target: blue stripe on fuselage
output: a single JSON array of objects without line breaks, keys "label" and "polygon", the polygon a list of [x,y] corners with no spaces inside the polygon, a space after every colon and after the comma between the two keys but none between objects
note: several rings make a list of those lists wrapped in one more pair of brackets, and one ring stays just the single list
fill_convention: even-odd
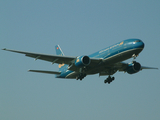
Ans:
[{"label": "blue stripe on fuselage", "polygon": [[[139,39],[129,39],[122,41],[118,43],[103,49],[88,56],[91,58],[101,58],[106,59],[110,57],[115,56],[122,53],[126,51],[137,49],[143,49],[144,47],[144,43]],[[63,71],[60,72],[63,72],[59,75],[55,77],[61,78],[64,78],[73,72],[74,71],[67,70],[68,66],[67,64],[66,67],[64,67]]]}]

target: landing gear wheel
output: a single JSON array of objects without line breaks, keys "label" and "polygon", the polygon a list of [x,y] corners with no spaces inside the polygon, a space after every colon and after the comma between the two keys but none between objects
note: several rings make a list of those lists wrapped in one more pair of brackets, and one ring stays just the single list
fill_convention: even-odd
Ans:
[{"label": "landing gear wheel", "polygon": [[86,78],[86,74],[82,73],[80,73],[76,79],[78,79],[76,80],[80,79],[80,82],[85,76]]},{"label": "landing gear wheel", "polygon": [[115,77],[113,77],[109,76],[106,80],[104,80],[105,85],[106,83],[110,84],[114,79],[115,81]]},{"label": "landing gear wheel", "polygon": [[104,80],[105,85],[107,82],[107,80]]}]

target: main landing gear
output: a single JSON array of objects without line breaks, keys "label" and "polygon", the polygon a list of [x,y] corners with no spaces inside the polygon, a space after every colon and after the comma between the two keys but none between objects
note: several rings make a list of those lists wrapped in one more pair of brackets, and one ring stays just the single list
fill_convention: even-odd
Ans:
[{"label": "main landing gear", "polygon": [[104,81],[105,85],[106,83],[110,84],[115,78],[110,76],[109,74],[109,77],[105,80]]},{"label": "main landing gear", "polygon": [[81,81],[85,76],[86,78],[86,74],[85,73],[81,73],[77,76],[79,77],[76,77],[76,80],[80,79]]}]

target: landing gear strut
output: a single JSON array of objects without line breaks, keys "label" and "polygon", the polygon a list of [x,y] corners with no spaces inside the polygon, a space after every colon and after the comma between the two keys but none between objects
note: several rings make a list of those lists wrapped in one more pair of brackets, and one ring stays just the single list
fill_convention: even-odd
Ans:
[{"label": "landing gear strut", "polygon": [[105,85],[106,83],[110,84],[115,78],[110,76],[109,74],[109,77],[105,80],[104,81]]},{"label": "landing gear strut", "polygon": [[77,78],[76,76],[76,80],[80,79],[81,81],[85,76],[86,78],[86,74],[82,73],[81,72],[78,76]]},{"label": "landing gear strut", "polygon": [[132,56],[134,62],[135,60],[138,55],[134,54]]}]

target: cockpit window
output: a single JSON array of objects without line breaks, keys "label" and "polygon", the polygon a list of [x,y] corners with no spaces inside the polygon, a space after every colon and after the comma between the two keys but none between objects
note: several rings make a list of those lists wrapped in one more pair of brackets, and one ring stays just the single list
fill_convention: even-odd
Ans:
[{"label": "cockpit window", "polygon": [[137,42],[141,42],[141,40],[136,40],[135,43]]}]

